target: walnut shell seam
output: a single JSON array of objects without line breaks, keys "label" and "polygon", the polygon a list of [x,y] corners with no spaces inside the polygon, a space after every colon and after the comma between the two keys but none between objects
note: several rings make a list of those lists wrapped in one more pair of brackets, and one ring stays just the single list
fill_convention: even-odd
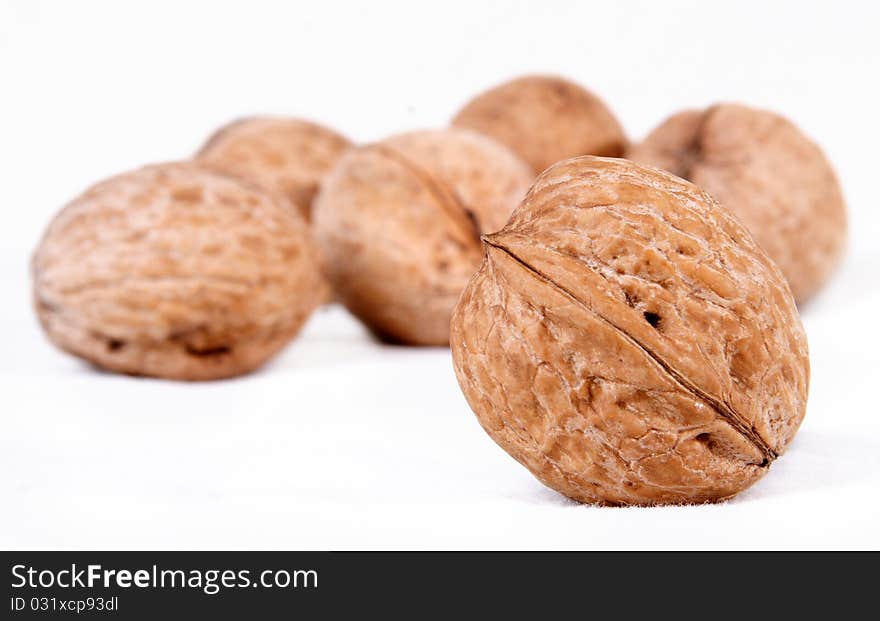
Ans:
[{"label": "walnut shell seam", "polygon": [[467,237],[473,237],[475,243],[480,244],[480,230],[475,211],[467,206],[458,194],[450,186],[397,150],[390,146],[377,143],[365,147],[394,162],[410,172],[428,192],[434,196],[438,205],[452,223]]},{"label": "walnut shell seam", "polygon": [[505,246],[503,233],[481,236],[483,243],[489,248],[502,252],[522,267],[525,272],[569,298],[584,310],[611,327],[627,340],[643,352],[668,376],[687,393],[707,403],[721,419],[729,424],[759,450],[763,456],[763,461],[758,466],[766,469],[779,456],[751,425],[747,422],[729,405],[713,397],[699,388],[660,356],[612,320],[598,312],[573,292],[562,286],[518,256]]}]

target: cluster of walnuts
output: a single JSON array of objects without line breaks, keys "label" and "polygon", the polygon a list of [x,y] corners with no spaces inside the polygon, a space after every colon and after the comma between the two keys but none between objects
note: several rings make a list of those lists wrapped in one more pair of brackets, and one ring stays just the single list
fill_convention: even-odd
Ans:
[{"label": "cluster of walnuts", "polygon": [[295,336],[315,308],[331,299],[341,302],[383,340],[412,345],[451,345],[455,371],[470,406],[489,435],[547,485],[579,501],[624,505],[715,501],[732,496],[757,480],[787,447],[804,416],[809,378],[807,343],[796,308],[824,284],[843,254],[847,214],[838,181],[822,151],[791,122],[771,112],[728,103],[677,113],[634,146],[603,101],[577,84],[551,76],[525,76],[489,90],[469,102],[446,129],[410,132],[361,146],[314,122],[283,118],[250,118],[232,123],[215,133],[191,160],[150,166],[97,183],[67,205],[52,221],[33,257],[35,309],[43,327],[54,344],[107,370],[190,381],[247,374],[265,362]]}]

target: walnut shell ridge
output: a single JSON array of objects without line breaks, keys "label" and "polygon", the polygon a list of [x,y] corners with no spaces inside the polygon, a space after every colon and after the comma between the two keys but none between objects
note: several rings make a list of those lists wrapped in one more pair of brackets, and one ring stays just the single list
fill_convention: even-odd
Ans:
[{"label": "walnut shell ridge", "polygon": [[448,345],[450,315],[461,291],[481,260],[479,234],[500,229],[533,180],[529,167],[503,146],[483,135],[462,129],[411,132],[347,152],[327,179],[315,203],[313,226],[327,275],[339,300],[377,334],[386,340],[415,345]]},{"label": "walnut shell ridge", "polygon": [[740,223],[700,188],[669,174],[623,160],[582,157],[559,163],[541,175],[502,231],[484,237],[484,262],[464,291],[451,319],[451,341],[455,372],[468,402],[488,435],[546,485],[578,501],[622,505],[710,502],[729,497],[755,483],[790,443],[805,414],[809,375],[807,342],[793,298],[781,273]]},{"label": "walnut shell ridge", "polygon": [[306,224],[285,199],[249,182],[218,173],[195,163],[172,163],[146,167],[99,182],[62,209],[50,224],[32,258],[35,306],[40,323],[51,341],[64,350],[113,372],[184,380],[207,380],[243,374],[262,365],[297,333],[324,293]]},{"label": "walnut shell ridge", "polygon": [[804,302],[816,293],[829,278],[842,257],[846,240],[847,220],[845,203],[836,175],[822,150],[791,122],[777,114],[736,104],[719,104],[704,110],[687,110],[674,115],[658,126],[643,142],[629,150],[628,158],[665,169],[702,187],[743,222],[761,246],[779,266],[787,279],[797,302]]},{"label": "walnut shell ridge", "polygon": [[252,117],[235,121],[218,130],[206,143],[195,158],[223,172],[243,177],[286,196],[292,205],[296,206],[308,221],[311,216],[311,206],[323,179],[351,144],[349,140],[335,131],[321,125],[300,119],[273,117]]},{"label": "walnut shell ridge", "polygon": [[475,97],[458,112],[452,122],[453,126],[469,128],[490,136],[509,147],[529,164],[537,174],[556,162],[576,156],[589,155],[620,157],[629,145],[625,133],[619,122],[605,103],[595,95],[579,85],[560,77],[543,75],[527,75],[499,85]]}]

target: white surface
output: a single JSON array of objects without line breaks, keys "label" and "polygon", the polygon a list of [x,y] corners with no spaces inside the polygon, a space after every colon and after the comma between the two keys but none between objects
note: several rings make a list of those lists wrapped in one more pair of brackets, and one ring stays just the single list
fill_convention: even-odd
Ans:
[{"label": "white surface", "polygon": [[[4,333],[0,361],[0,547],[5,548],[876,548],[880,547],[880,420],[875,392],[880,375],[880,211],[877,192],[878,90],[877,4],[836,2],[819,11],[802,2],[708,3],[350,3],[58,3],[0,0],[0,280],[5,286],[0,313]],[[821,143],[837,165],[851,208],[852,230],[849,256],[833,283],[803,312],[812,351],[813,382],[807,418],[792,447],[759,484],[733,501],[715,506],[654,509],[605,509],[574,505],[542,486],[484,435],[457,388],[447,351],[379,346],[340,308],[318,312],[301,337],[265,370],[241,380],[195,385],[133,379],[100,373],[56,351],[42,337],[29,307],[28,257],[51,214],[78,191],[102,177],[146,162],[186,157],[216,125],[236,116],[258,112],[286,113],[320,119],[363,141],[404,129],[442,125],[477,90],[523,71],[564,73],[599,91],[636,138],[676,109],[732,98],[785,112]]]}]

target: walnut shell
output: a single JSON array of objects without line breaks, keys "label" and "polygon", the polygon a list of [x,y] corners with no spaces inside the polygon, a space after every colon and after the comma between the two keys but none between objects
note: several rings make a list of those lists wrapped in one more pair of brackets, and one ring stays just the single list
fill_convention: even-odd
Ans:
[{"label": "walnut shell", "polygon": [[781,273],[740,224],[698,187],[669,174],[622,160],[585,157],[559,163],[541,175],[502,231],[484,237],[484,263],[465,289],[453,314],[451,343],[456,374],[469,404],[490,436],[545,484],[578,501],[626,505],[708,502],[732,496],[755,482],[788,446],[805,413],[809,372],[807,342],[794,301]]},{"label": "walnut shell", "polygon": [[674,115],[660,125],[640,144],[632,148],[627,156],[633,160],[663,168],[700,186],[737,215],[785,274],[797,302],[804,302],[820,289],[841,259],[845,244],[847,221],[845,203],[835,173],[821,149],[788,120],[772,112],[731,104],[719,104],[702,111],[688,110]]},{"label": "walnut shell", "polygon": [[562,78],[553,76],[532,75],[522,77],[497,86],[479,95],[466,105],[452,120],[454,126],[473,129],[490,136],[509,147],[529,164],[537,174],[556,162],[575,156],[590,155],[617,157],[622,155],[628,144],[626,136],[620,124],[605,103],[595,95],[578,85]]},{"label": "walnut shell", "polygon": [[479,235],[501,227],[533,179],[528,167],[503,146],[482,135],[467,130],[455,129],[407,133],[348,152],[328,177],[315,203],[313,226],[328,276],[339,299],[380,337],[397,342],[420,345],[447,345],[449,337],[449,317],[458,296],[481,260]]},{"label": "walnut shell", "polygon": [[306,219],[310,219],[312,202],[319,189],[321,181],[351,144],[349,140],[331,129],[311,122],[291,118],[253,117],[233,122],[217,131],[202,148],[195,158],[223,172],[243,177],[285,195]]},{"label": "walnut shell", "polygon": [[99,182],[60,211],[49,226],[32,260],[36,311],[48,338],[61,348],[106,369],[129,374],[188,380],[216,379],[245,373],[261,365],[297,333],[323,294],[305,221],[282,198],[250,183],[209,170],[195,163],[172,163],[147,167]]}]

